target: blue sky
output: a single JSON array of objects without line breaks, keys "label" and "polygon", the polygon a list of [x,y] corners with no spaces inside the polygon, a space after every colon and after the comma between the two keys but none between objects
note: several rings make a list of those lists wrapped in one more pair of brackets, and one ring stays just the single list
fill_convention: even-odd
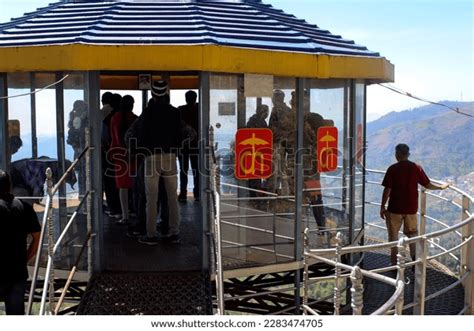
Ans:
[{"label": "blue sky", "polygon": [[[474,15],[473,0],[400,0],[396,1],[378,0],[264,0],[264,2],[284,10],[332,32],[366,46],[371,50],[378,51],[395,65],[395,86],[433,101],[446,100],[457,100],[472,101],[474,97]],[[400,110],[420,105],[420,102],[401,96],[377,86],[369,87],[368,102],[369,119],[394,110]],[[20,16],[24,13],[46,5],[55,1],[47,0],[0,0],[0,22],[7,21],[11,18]]]}]

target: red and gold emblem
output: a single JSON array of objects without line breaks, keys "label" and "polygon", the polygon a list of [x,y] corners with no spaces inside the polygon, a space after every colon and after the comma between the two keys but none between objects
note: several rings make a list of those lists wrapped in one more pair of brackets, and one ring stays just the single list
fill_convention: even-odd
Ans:
[{"label": "red and gold emblem", "polygon": [[338,131],[336,127],[320,127],[317,132],[317,152],[318,168],[318,172],[329,172],[337,170],[338,158]]},{"label": "red and gold emblem", "polygon": [[239,129],[236,134],[235,143],[235,177],[240,180],[261,179],[265,179],[271,176],[272,172],[273,135],[272,131],[269,129]]}]

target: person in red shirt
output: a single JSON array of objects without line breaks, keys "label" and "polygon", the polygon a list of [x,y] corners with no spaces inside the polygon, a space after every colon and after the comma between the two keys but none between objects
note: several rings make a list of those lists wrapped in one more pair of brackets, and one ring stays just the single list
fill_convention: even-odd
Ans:
[{"label": "person in red shirt", "polygon": [[[409,146],[405,144],[398,144],[395,149],[395,156],[398,162],[390,166],[387,170],[382,184],[385,188],[383,192],[380,213],[381,218],[386,220],[389,241],[398,241],[398,233],[403,223],[403,233],[408,237],[414,237],[418,235],[417,224],[418,198],[418,183],[427,189],[436,190],[445,190],[450,184],[445,184],[441,186],[432,183],[425,173],[421,166],[408,160],[409,154]],[[397,263],[397,247],[391,248],[391,262],[393,266]],[[410,244],[410,251],[412,260],[415,260],[415,244]],[[388,207],[386,210],[386,204],[388,200]]]}]

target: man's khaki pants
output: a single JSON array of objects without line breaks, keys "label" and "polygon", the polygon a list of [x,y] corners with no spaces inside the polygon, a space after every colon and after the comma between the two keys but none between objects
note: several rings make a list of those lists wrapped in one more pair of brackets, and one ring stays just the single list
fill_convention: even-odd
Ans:
[{"label": "man's khaki pants", "polygon": [[[417,236],[418,232],[417,227],[417,214],[398,214],[386,212],[386,222],[388,233],[388,241],[397,241],[399,232],[402,224],[403,224],[403,232],[408,238]],[[391,261],[392,265],[397,265],[397,256],[398,250],[396,246],[391,249]],[[416,244],[410,244],[410,253],[412,260],[415,260]]]},{"label": "man's khaki pants", "polygon": [[168,200],[169,214],[169,235],[175,235],[179,234],[180,219],[179,216],[179,208],[177,200],[177,177],[176,154],[170,153],[164,154],[157,154],[146,157],[145,162],[145,181],[146,203],[147,225],[147,236],[156,238],[157,234],[156,226],[157,220],[157,205],[159,189],[159,178],[163,177]]}]

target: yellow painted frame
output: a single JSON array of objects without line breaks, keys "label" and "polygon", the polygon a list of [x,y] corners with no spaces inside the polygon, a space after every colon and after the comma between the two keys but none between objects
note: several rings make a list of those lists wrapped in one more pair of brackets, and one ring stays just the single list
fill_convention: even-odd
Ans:
[{"label": "yellow painted frame", "polygon": [[365,79],[381,82],[390,82],[394,80],[394,67],[387,59],[379,57],[345,56],[264,50],[210,45],[105,45],[69,44],[68,45],[5,47],[0,47],[0,72],[65,71],[88,71],[99,70],[122,71],[203,71],[227,73],[244,73],[267,74],[283,76],[326,79],[331,78],[342,78]]}]

